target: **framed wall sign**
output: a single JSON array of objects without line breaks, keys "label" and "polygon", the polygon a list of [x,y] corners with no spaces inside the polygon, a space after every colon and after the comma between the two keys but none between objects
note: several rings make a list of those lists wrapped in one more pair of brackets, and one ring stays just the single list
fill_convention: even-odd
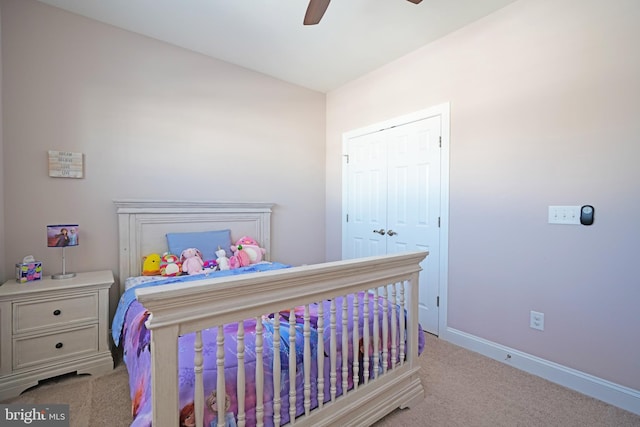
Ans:
[{"label": "framed wall sign", "polygon": [[63,151],[48,151],[49,163],[49,177],[75,178],[83,178],[83,153],[78,153]]}]

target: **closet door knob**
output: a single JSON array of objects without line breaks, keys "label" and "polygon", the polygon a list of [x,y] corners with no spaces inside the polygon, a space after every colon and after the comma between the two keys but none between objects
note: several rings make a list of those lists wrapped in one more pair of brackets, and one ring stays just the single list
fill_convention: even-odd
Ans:
[{"label": "closet door knob", "polygon": [[56,350],[57,349],[59,349],[63,347],[63,343],[59,342],[55,345]]},{"label": "closet door knob", "polygon": [[398,234],[399,233],[392,231],[394,230],[390,230],[386,233],[390,236],[393,236]]},{"label": "closet door knob", "polygon": [[54,309],[53,315],[55,316],[59,316],[61,314],[61,310],[57,309],[55,311]]},{"label": "closet door knob", "polygon": [[378,234],[383,235],[385,234],[385,230],[381,228],[380,230],[373,230],[373,232]]}]

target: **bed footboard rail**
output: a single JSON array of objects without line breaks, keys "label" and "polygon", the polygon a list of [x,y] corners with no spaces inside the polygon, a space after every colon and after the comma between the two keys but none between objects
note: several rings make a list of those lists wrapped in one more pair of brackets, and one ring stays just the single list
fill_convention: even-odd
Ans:
[{"label": "bed footboard rail", "polygon": [[[255,386],[257,399],[250,415],[261,426],[268,406],[273,416],[266,425],[286,423],[305,425],[344,425],[346,419],[361,425],[369,424],[396,408],[406,406],[422,398],[424,391],[418,372],[418,302],[420,263],[429,254],[425,250],[340,261],[139,289],[135,295],[150,313],[146,325],[151,332],[151,367],[153,426],[180,426],[178,363],[178,337],[195,332],[194,351],[195,378],[194,411],[197,426],[203,425],[205,401],[202,380],[203,353],[202,330],[237,323],[237,395],[233,399],[236,403],[237,426],[251,425],[245,406],[245,382],[249,380],[245,366],[245,319],[255,319]],[[295,351],[289,352],[288,360],[280,360],[281,333],[287,328],[291,331],[299,330],[304,338],[301,364]],[[216,337],[217,396],[225,396],[225,345],[223,332]],[[264,380],[263,359],[267,351],[273,355],[273,384],[269,394]],[[261,318],[273,322],[273,349],[266,348]],[[297,412],[296,381],[303,384],[303,413]],[[215,405],[218,414],[225,414],[228,408],[223,397]],[[317,324],[311,329],[310,309],[317,310]],[[296,335],[288,333],[289,348],[296,348]],[[281,399],[280,387],[289,384],[288,398]],[[339,340],[337,331],[353,330],[351,337],[344,332]],[[273,395],[273,401],[263,401],[263,393]],[[281,407],[287,419],[281,420]],[[317,379],[310,374],[317,371]]]}]

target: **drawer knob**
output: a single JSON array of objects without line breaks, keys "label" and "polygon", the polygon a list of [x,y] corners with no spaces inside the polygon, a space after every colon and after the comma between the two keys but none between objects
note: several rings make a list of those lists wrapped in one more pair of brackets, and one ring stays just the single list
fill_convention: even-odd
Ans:
[{"label": "drawer knob", "polygon": [[53,315],[58,316],[61,314],[61,310],[57,309],[53,312]]},{"label": "drawer knob", "polygon": [[63,343],[60,342],[55,345],[56,349],[59,349],[63,347]]}]

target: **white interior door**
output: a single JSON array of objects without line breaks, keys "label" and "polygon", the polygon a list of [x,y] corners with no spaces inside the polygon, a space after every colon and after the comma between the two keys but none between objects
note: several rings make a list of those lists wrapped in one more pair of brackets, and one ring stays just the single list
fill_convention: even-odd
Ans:
[{"label": "white interior door", "polygon": [[440,207],[440,116],[436,116],[392,128],[387,131],[388,182],[387,203],[387,253],[391,253],[412,250],[426,250],[430,253],[421,264],[419,303],[419,317],[421,325],[429,332],[437,335],[439,331],[439,309],[438,305],[439,289],[440,241],[439,225]]},{"label": "white interior door", "polygon": [[347,158],[345,173],[347,217],[344,231],[343,258],[351,258],[412,250],[429,250],[429,255],[421,265],[420,282],[419,317],[422,328],[437,335],[439,330],[440,242],[439,222],[440,210],[440,157],[441,117],[437,115],[376,131],[355,135],[346,139],[345,149]]},{"label": "white interior door", "polygon": [[385,135],[376,132],[355,138],[349,142],[347,185],[349,189],[348,196],[348,226],[346,230],[346,253],[342,253],[344,258],[354,258],[386,254],[387,192],[387,151]]}]

